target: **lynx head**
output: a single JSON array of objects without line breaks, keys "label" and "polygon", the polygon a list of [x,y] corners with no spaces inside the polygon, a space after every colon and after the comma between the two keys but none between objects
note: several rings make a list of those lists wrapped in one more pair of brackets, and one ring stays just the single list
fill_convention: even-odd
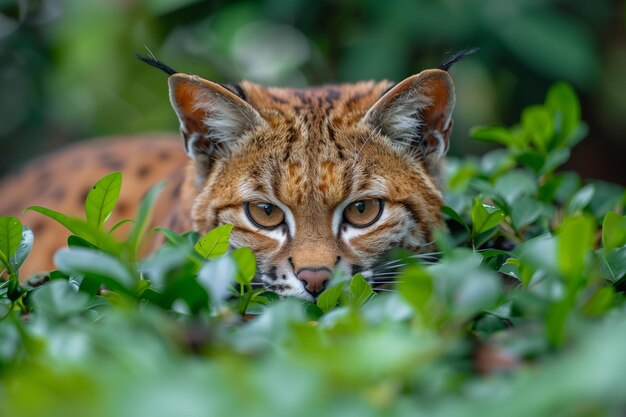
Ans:
[{"label": "lynx head", "polygon": [[192,215],[194,228],[202,233],[220,224],[233,224],[232,245],[250,247],[257,256],[259,277],[267,288],[283,295],[313,300],[322,292],[333,270],[338,270],[348,275],[360,272],[372,278],[371,268],[393,247],[418,250],[432,241],[434,229],[441,224],[440,164],[447,150],[455,98],[452,80],[445,70],[433,69],[414,75],[395,85],[386,81],[303,89],[269,88],[247,82],[232,86],[221,85],[195,76],[174,73],[169,80],[171,102],[179,118],[186,149],[192,161],[189,171],[195,187]]}]

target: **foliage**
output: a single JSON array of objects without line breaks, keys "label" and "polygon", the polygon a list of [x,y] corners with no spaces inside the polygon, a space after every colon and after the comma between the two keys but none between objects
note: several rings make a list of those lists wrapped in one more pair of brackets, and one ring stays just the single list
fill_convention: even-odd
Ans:
[{"label": "foliage", "polygon": [[504,145],[480,158],[449,161],[447,206],[443,208],[450,230],[438,233],[439,261],[428,265],[405,253],[396,254],[406,266],[398,273],[396,290],[374,291],[363,276],[337,277],[315,304],[279,297],[255,286],[256,261],[248,248],[228,252],[229,225],[221,226],[202,237],[193,232],[180,235],[164,228],[156,228],[167,240],[152,257],[137,259],[158,185],[148,194],[126,239],[114,238],[106,221],[114,206],[122,182],[119,172],[104,177],[87,196],[85,219],[72,218],[42,207],[29,208],[58,221],[72,231],[66,247],[55,254],[56,271],[20,284],[18,269],[32,246],[33,233],[15,217],[0,217],[0,261],[5,270],[0,290],[0,416],[170,416],[174,415],[343,416],[486,416],[506,414],[524,416],[621,416],[626,406],[625,350],[626,218],[621,214],[626,198],[622,188],[602,182],[583,183],[575,173],[555,171],[584,134],[577,98],[569,86],[560,83],[550,89],[545,103],[525,109],[518,125],[511,127],[478,127],[471,136]]}]

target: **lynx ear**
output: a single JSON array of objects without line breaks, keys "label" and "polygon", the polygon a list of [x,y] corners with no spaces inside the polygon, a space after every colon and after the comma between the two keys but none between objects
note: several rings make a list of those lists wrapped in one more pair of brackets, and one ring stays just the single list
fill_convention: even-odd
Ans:
[{"label": "lynx ear", "polygon": [[202,183],[208,174],[212,155],[215,151],[223,152],[243,138],[246,133],[260,126],[264,126],[266,122],[252,106],[234,92],[222,85],[193,76],[177,73],[169,77],[170,101],[179,119],[181,132],[185,142],[186,151],[195,163],[198,183]]},{"label": "lynx ear", "polygon": [[405,147],[423,157],[427,168],[434,171],[438,169],[438,162],[447,152],[452,125],[451,117],[455,102],[454,86],[451,78],[447,72],[439,69],[432,69],[423,71],[402,81],[386,93],[372,106],[364,117],[363,122],[378,128],[393,142]]}]

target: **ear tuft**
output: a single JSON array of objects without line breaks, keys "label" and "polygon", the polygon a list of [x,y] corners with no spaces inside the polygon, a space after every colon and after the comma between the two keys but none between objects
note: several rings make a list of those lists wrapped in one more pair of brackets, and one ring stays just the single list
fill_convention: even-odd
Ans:
[{"label": "ear tuft", "polygon": [[466,57],[474,54],[481,49],[477,47],[471,47],[459,51],[450,57],[440,64],[438,68],[442,70],[447,71],[457,62],[465,58]]}]

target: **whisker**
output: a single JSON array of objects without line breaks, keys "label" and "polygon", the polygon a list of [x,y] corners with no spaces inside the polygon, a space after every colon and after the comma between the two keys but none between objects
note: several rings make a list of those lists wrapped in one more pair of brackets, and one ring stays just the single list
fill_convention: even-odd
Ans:
[{"label": "whisker", "polygon": [[397,292],[397,290],[388,289],[382,288],[375,288],[374,291],[379,292]]},{"label": "whisker", "polygon": [[[394,269],[399,269],[403,267],[408,265],[409,264],[401,263],[396,263],[392,264],[384,264],[376,266],[370,269],[372,272],[385,270]],[[438,263],[438,262],[422,260],[418,263],[424,265],[433,265]]]},{"label": "whisker", "polygon": [[388,261],[380,265],[391,265],[395,263],[402,262],[406,259],[422,259],[427,260],[438,261],[439,259],[440,258],[436,255],[442,254],[439,252],[434,253],[422,254],[417,254],[411,255],[402,259],[399,259]]}]

